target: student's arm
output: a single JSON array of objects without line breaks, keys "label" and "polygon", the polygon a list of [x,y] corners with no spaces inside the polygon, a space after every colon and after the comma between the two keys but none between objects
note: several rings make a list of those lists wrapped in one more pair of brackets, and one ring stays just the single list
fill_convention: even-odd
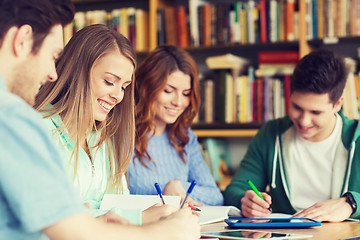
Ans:
[{"label": "student's arm", "polygon": [[[267,183],[267,177],[266,179],[269,158],[267,159],[268,154],[265,145],[268,144],[272,144],[266,142],[266,129],[262,128],[251,142],[244,158],[241,162],[240,166],[232,181],[225,190],[224,195],[225,205],[231,205],[236,206],[242,210],[243,214],[253,217],[265,217],[269,215],[269,211],[267,209],[271,200],[270,196],[264,194]],[[251,180],[261,193],[268,203],[259,198],[253,191],[246,192],[251,189],[247,180]]]},{"label": "student's arm", "polygon": [[108,224],[103,223],[96,220],[89,215],[85,214],[73,216],[65,219],[44,229],[43,231],[50,239],[54,240],[59,239],[63,240],[82,239],[86,240],[99,239],[105,239],[109,240],[116,239],[136,240],[149,239],[166,240],[171,239],[178,240],[194,240],[200,238],[200,227],[197,216],[191,214],[191,209],[185,208],[171,215],[167,218],[156,223],[143,226],[125,225],[108,223]]},{"label": "student's arm", "polygon": [[339,222],[343,221],[351,216],[352,210],[351,206],[346,202],[346,198],[345,197],[341,197],[341,198],[326,200],[325,201],[319,202],[304,210],[294,215],[294,217],[305,218],[310,218],[318,221]]},{"label": "student's arm", "polygon": [[223,205],[224,200],[222,194],[217,186],[215,181],[203,157],[196,135],[190,130],[189,133],[189,142],[186,149],[188,156],[189,165],[188,182],[183,183],[183,187],[187,190],[194,179],[197,183],[192,192],[190,196],[196,201],[202,203],[206,205]]}]

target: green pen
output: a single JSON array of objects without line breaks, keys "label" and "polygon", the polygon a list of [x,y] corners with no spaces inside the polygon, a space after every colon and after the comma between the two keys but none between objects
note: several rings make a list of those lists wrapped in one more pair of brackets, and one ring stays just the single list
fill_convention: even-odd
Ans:
[{"label": "green pen", "polygon": [[[251,180],[248,180],[248,183],[249,185],[252,189],[261,199],[265,201],[265,200],[256,187],[252,182]],[[268,210],[271,211],[272,211],[271,207],[269,207]]]}]

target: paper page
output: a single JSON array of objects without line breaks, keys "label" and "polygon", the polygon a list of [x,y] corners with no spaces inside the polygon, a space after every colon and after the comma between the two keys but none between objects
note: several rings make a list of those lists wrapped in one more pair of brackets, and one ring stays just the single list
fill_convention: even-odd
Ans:
[{"label": "paper page", "polygon": [[198,207],[201,211],[200,213],[199,222],[201,225],[211,223],[222,221],[230,216],[233,217],[240,217],[241,215],[240,210],[237,208],[233,206],[205,206],[203,207]]},{"label": "paper page", "polygon": [[281,213],[271,213],[269,217],[270,218],[290,218],[294,215],[289,214]]},{"label": "paper page", "polygon": [[[119,207],[123,209],[139,209],[144,210],[153,205],[157,203],[163,203],[158,195],[129,195],[109,194],[105,194],[100,206],[100,210],[109,210],[115,207]],[[173,206],[179,208],[180,206],[180,200],[181,200],[180,196],[169,196],[165,195],[167,196],[163,196],[165,203]]]}]

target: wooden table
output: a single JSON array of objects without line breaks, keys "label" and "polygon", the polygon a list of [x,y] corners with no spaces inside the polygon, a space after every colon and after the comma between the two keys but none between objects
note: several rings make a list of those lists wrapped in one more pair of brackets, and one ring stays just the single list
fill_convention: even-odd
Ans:
[{"label": "wooden table", "polygon": [[[322,226],[304,229],[257,229],[260,231],[280,232],[287,233],[292,233],[312,235],[312,237],[305,239],[320,240],[332,240],[350,237],[355,236],[360,236],[360,222],[346,221],[345,222],[335,223],[322,223]],[[219,223],[215,223],[206,225],[202,225],[201,230],[202,232],[227,230],[226,228],[225,230],[226,224],[223,222]]]}]

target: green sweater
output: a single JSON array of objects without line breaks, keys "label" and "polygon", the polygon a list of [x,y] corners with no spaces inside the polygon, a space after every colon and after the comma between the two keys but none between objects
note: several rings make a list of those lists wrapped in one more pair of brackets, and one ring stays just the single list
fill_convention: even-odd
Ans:
[{"label": "green sweater", "polygon": [[[292,122],[288,116],[280,119],[270,121],[263,127],[259,131],[252,141],[238,171],[224,193],[225,205],[232,205],[241,208],[241,199],[250,188],[247,182],[250,178],[260,191],[265,191],[266,186],[270,185],[270,194],[272,198],[272,208],[274,212],[293,214],[296,212],[289,199],[289,191],[284,168],[283,147],[282,137],[289,129],[294,127]],[[342,142],[347,152],[347,159],[343,160],[348,162],[344,164],[344,168],[339,175],[344,177],[337,178],[340,184],[341,194],[336,197],[340,197],[343,193],[348,192],[352,193],[358,206],[360,206],[360,143],[359,139],[360,131],[360,127],[359,120],[351,120],[344,116],[341,110],[339,113],[343,121],[342,136]],[[360,218],[360,207],[357,207],[357,211],[352,214],[351,218]],[[340,170],[334,169],[335,174]]]}]

